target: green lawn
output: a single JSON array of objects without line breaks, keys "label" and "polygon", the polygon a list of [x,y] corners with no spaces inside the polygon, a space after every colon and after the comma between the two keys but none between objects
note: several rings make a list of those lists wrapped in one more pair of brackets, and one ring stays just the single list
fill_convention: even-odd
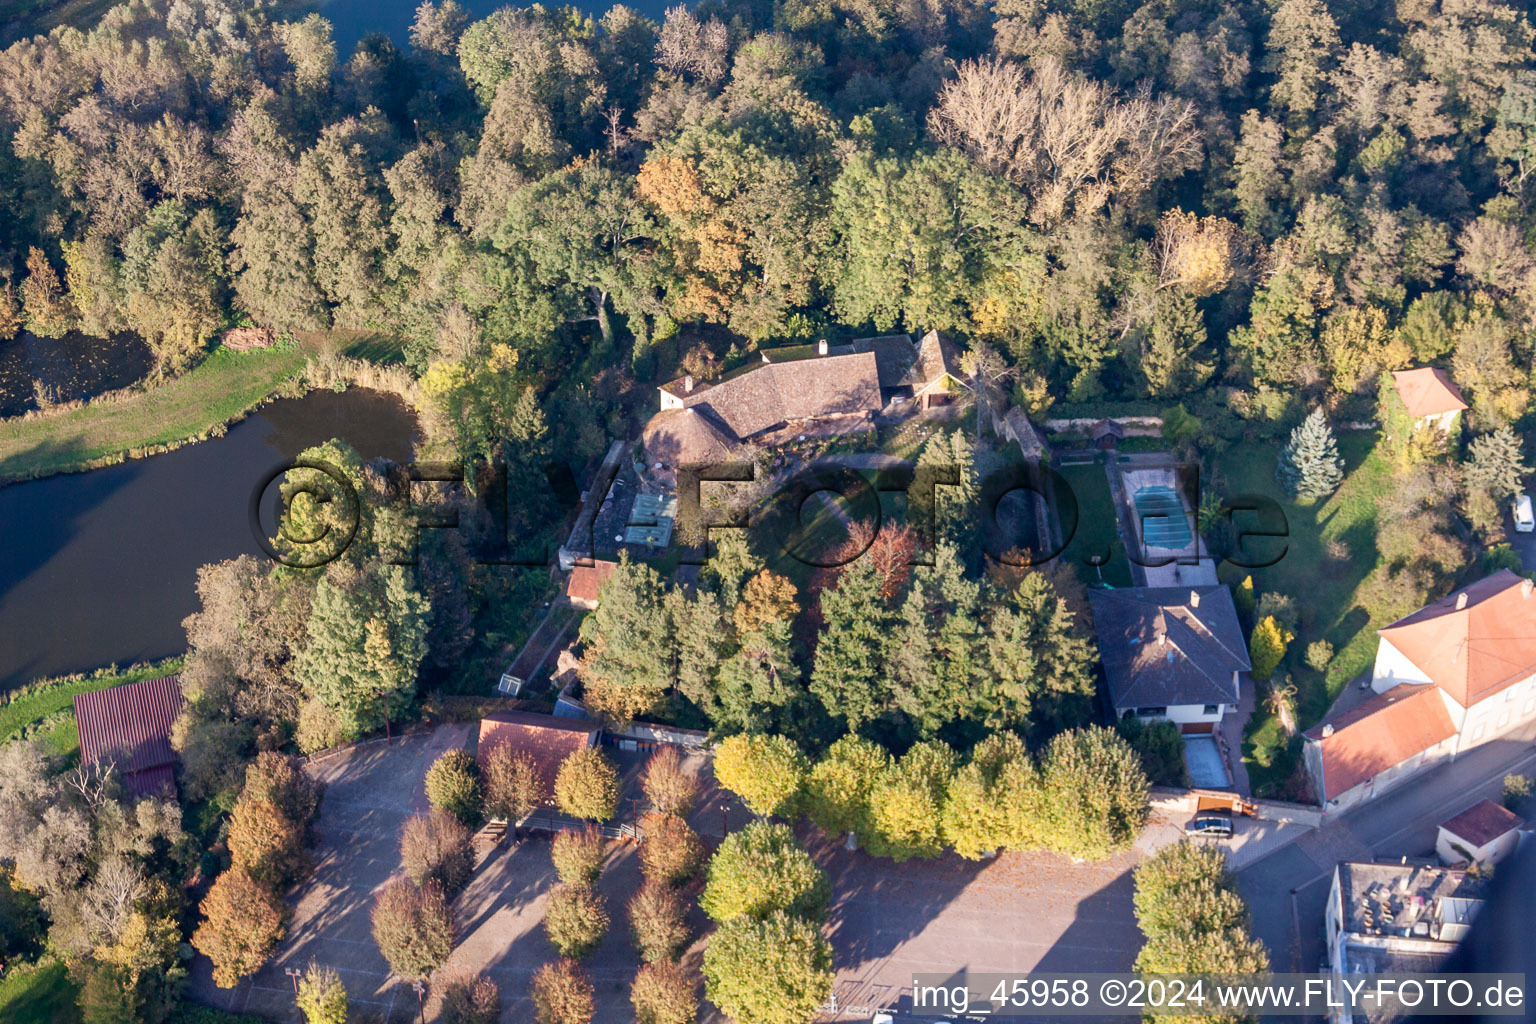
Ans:
[{"label": "green lawn", "polygon": [[[1076,528],[1061,556],[1086,583],[1103,582],[1112,586],[1127,587],[1133,583],[1130,567],[1118,530],[1118,521],[1104,466],[1096,461],[1090,464],[1062,466],[1059,471],[1070,487],[1076,499],[1078,512]],[[1089,564],[1084,560],[1092,555],[1102,556],[1107,552],[1110,559],[1100,568]],[[1058,518],[1063,532],[1071,525],[1063,516],[1058,498]]]},{"label": "green lawn", "polygon": [[15,692],[0,707],[0,744],[28,735],[40,736],[52,754],[70,755],[78,749],[78,732],[71,712],[73,696],[114,686],[177,673],[181,666],[181,658],[172,658],[161,662],[133,667],[124,671],[106,669],[87,675],[40,681]]},{"label": "green lawn", "polygon": [[8,1024],[78,1024],[81,1018],[76,1002],[77,987],[68,979],[67,969],[63,963],[54,963],[33,971],[16,970],[9,973],[0,981],[0,1020]]},{"label": "green lawn", "polygon": [[[1381,603],[1371,582],[1380,561],[1375,542],[1378,502],[1393,484],[1390,466],[1374,451],[1375,435],[1367,432],[1341,433],[1338,444],[1346,466],[1346,480],[1326,502],[1306,506],[1286,500],[1274,478],[1278,446],[1246,442],[1231,446],[1216,458],[1217,486],[1224,497],[1251,492],[1273,498],[1286,514],[1288,535],[1285,554],[1276,564],[1251,571],[1257,593],[1272,591],[1290,595],[1301,612],[1301,625],[1276,678],[1289,674],[1297,689],[1298,725],[1304,730],[1319,720],[1350,679],[1371,667],[1377,645],[1375,630],[1411,610]],[[1260,707],[1251,721],[1244,742],[1244,755],[1256,795],[1274,794],[1293,772],[1300,739],[1286,740],[1273,716]],[[1306,667],[1301,660],[1307,644],[1319,639],[1328,639],[1336,652],[1325,676]],[[1237,583],[1249,572],[1225,563],[1220,577]],[[1329,559],[1327,549],[1330,540],[1347,545],[1347,557]]]},{"label": "green lawn", "polygon": [[207,436],[231,421],[239,418],[301,370],[308,355],[303,346],[293,345],[242,353],[217,348],[199,365],[179,378],[117,400],[88,404],[58,414],[14,419],[0,423],[0,483],[80,470],[112,462],[128,453]]}]

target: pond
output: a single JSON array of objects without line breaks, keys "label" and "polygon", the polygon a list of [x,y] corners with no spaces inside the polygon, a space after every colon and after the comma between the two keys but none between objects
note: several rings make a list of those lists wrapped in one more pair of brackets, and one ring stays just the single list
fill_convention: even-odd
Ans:
[{"label": "pond", "polygon": [[154,367],[154,356],[147,344],[135,334],[124,332],[108,338],[95,338],[74,331],[56,339],[39,337],[24,330],[9,340],[0,341],[0,417],[10,417],[39,407],[39,393],[52,403],[75,401],[128,386],[143,378]]},{"label": "pond", "polygon": [[404,462],[410,456],[416,424],[413,412],[394,396],[354,389],[341,393],[320,390],[301,399],[276,401],[230,429],[227,435],[168,453],[81,474],[64,475],[0,488],[0,691],[40,677],[166,657],[186,648],[181,620],[199,607],[194,587],[200,565],[260,551],[247,520],[251,491],[271,469],[305,449],[337,436],[350,442],[367,460],[381,456]]},{"label": "pond", "polygon": [[[387,0],[383,4],[366,0],[299,0],[282,9],[282,18],[297,18],[308,12],[317,12],[330,21],[340,63],[347,60],[356,44],[367,34],[377,32],[388,36],[402,49],[409,47],[409,32],[420,0]],[[681,0],[633,0],[626,5],[660,24],[667,9],[678,4]],[[482,19],[501,7],[527,5],[507,3],[503,0],[459,0],[474,21]],[[590,14],[595,19],[600,18],[613,4],[578,1],[570,4]]]}]

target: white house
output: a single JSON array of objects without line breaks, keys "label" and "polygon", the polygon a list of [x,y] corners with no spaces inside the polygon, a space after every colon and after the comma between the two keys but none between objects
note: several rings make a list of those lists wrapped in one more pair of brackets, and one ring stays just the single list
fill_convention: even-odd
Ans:
[{"label": "white house", "polygon": [[1515,851],[1520,843],[1521,818],[1495,802],[1485,799],[1438,826],[1436,850],[1442,861],[1449,865],[1471,864],[1480,867],[1492,867]]},{"label": "white house", "polygon": [[1326,810],[1338,810],[1374,796],[1426,766],[1505,735],[1536,717],[1536,600],[1531,582],[1505,569],[1441,599],[1378,631],[1380,639],[1370,685],[1377,695],[1361,705],[1306,732],[1304,754],[1319,800]]},{"label": "white house", "polygon": [[1091,591],[1090,595],[1110,704],[1117,717],[1132,714],[1146,721],[1167,720],[1177,723],[1183,733],[1210,733],[1225,713],[1236,710],[1240,693],[1240,675],[1251,667],[1229,588],[1221,584],[1197,587],[1128,588]]},{"label": "white house", "polygon": [[1394,383],[1406,409],[1414,421],[1415,429],[1432,427],[1445,434],[1453,428],[1460,413],[1468,407],[1456,386],[1441,369],[1425,367],[1393,372]]}]

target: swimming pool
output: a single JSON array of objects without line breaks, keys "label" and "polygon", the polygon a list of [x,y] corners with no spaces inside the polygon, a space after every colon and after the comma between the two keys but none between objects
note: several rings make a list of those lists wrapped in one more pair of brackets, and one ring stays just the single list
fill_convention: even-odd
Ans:
[{"label": "swimming pool", "polygon": [[1141,528],[1143,544],[1181,551],[1189,546],[1193,538],[1187,515],[1177,492],[1170,486],[1155,485],[1140,488],[1133,498]]},{"label": "swimming pool", "polygon": [[1230,781],[1223,760],[1213,738],[1208,735],[1185,736],[1185,759],[1192,785],[1197,787],[1219,789],[1228,788]]}]

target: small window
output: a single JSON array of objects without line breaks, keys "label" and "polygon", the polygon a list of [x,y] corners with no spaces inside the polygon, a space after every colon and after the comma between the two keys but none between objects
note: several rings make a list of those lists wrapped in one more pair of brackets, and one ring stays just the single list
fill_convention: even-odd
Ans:
[{"label": "small window", "polygon": [[1536,710],[1536,698],[1532,698],[1526,702],[1523,711],[1524,714],[1529,715],[1534,710]]},{"label": "small window", "polygon": [[1205,704],[1203,710],[1203,714],[1217,714],[1221,713],[1222,706],[1219,704]]},{"label": "small window", "polygon": [[1500,716],[1497,723],[1498,727],[1503,727],[1508,723],[1510,716],[1510,712],[1506,709]]},{"label": "small window", "polygon": [[1485,730],[1485,723],[1480,722],[1473,731],[1471,739],[1475,741],[1481,738]]},{"label": "small window", "polygon": [[1511,687],[1506,692],[1505,701],[1510,702],[1514,700],[1518,687]]}]

